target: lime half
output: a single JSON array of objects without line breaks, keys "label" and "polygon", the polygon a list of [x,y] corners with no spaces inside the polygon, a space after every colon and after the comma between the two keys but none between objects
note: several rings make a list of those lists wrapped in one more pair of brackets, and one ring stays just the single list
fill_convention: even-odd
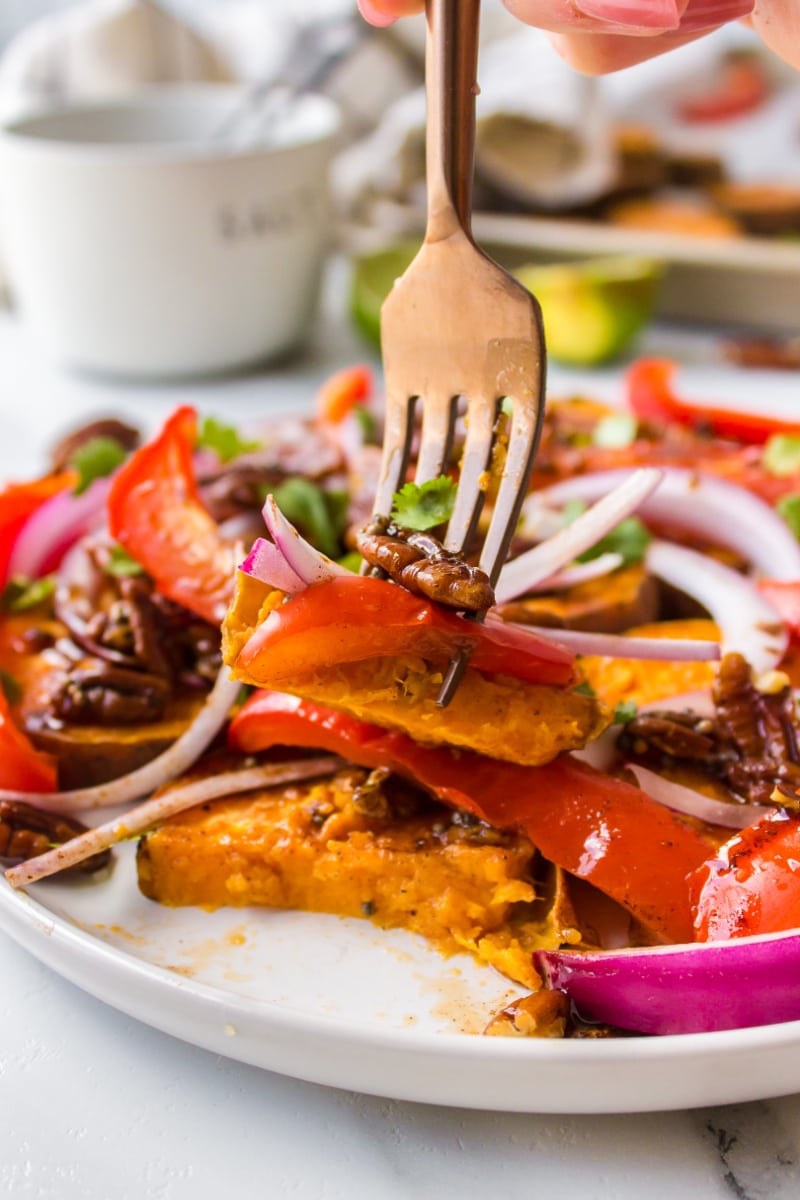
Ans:
[{"label": "lime half", "polygon": [[349,299],[349,311],[354,323],[367,340],[376,347],[380,347],[380,310],[384,300],[398,277],[404,273],[419,249],[419,243],[409,241],[396,244],[382,250],[360,256],[354,260]]}]

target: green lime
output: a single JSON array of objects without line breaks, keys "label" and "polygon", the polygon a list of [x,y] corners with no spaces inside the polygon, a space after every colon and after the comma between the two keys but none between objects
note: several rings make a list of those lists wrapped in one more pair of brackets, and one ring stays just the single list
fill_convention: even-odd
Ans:
[{"label": "green lime", "polygon": [[379,251],[359,256],[354,260],[349,297],[349,312],[356,326],[369,342],[380,347],[380,310],[384,300],[398,277],[403,274],[419,249],[419,243],[401,242]]},{"label": "green lime", "polygon": [[569,365],[590,366],[606,362],[620,355],[652,316],[663,271],[662,265],[654,260],[631,256],[620,256],[587,261],[543,266],[534,264],[522,266],[513,273],[537,298],[541,305],[548,353],[553,359]]}]

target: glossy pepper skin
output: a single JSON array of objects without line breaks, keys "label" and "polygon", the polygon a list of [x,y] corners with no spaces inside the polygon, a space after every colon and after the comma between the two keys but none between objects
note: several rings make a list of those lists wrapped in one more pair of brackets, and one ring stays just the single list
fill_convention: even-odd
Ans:
[{"label": "glossy pepper skin", "polygon": [[763,411],[747,412],[709,406],[705,403],[685,401],[673,392],[672,383],[676,368],[672,361],[659,359],[641,359],[632,364],[626,375],[626,392],[628,408],[640,419],[658,424],[677,424],[701,431],[706,431],[721,439],[729,439],[747,444],[763,444],[775,433],[800,433],[800,421],[789,422]]},{"label": "glossy pepper skin", "polygon": [[57,787],[57,772],[55,758],[36,749],[23,732],[15,725],[5,696],[0,690],[0,788],[28,792],[54,792]]},{"label": "glossy pepper skin", "polygon": [[699,941],[713,941],[792,930],[800,927],[800,817],[776,810],[734,836],[693,875],[692,883],[695,911],[695,938]]},{"label": "glossy pepper skin", "polygon": [[166,422],[158,436],[135,452],[114,478],[108,501],[110,533],[151,576],[160,592],[214,625],[224,617],[234,587],[234,549],[221,538],[218,527],[200,500],[194,474],[193,453],[197,437],[196,412],[190,407],[181,407]]},{"label": "glossy pepper skin", "polygon": [[371,768],[385,766],[415,781],[446,804],[466,810],[499,827],[523,829],[545,857],[617,900],[664,942],[692,941],[692,917],[687,879],[707,858],[714,845],[636,788],[598,772],[566,755],[542,767],[523,767],[464,751],[419,745],[403,734],[390,732],[321,706],[276,692],[258,691],[248,700],[229,726],[229,745],[239,752],[252,753],[275,746],[303,746],[337,753],[349,761]]},{"label": "glossy pepper skin", "polygon": [[279,685],[313,671],[364,659],[417,655],[432,661],[446,662],[457,646],[471,647],[470,666],[484,673],[509,675],[528,682],[566,686],[575,681],[575,657],[568,649],[490,617],[483,625],[473,623],[435,603],[384,580],[353,575],[341,577],[308,587],[268,614],[241,651],[236,667],[259,676],[257,662],[263,657],[268,672],[263,678]]}]

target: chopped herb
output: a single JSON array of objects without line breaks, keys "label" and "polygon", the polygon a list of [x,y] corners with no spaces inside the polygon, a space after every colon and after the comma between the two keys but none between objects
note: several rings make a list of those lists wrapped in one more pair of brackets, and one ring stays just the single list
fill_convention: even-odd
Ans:
[{"label": "chopped herb", "polygon": [[638,712],[636,702],[631,700],[618,703],[615,709],[613,721],[613,724],[626,725],[636,717]]},{"label": "chopped herb", "polygon": [[776,507],[777,511],[787,524],[794,535],[800,540],[800,493],[793,493],[783,497],[777,502]]},{"label": "chopped herb", "polygon": [[355,573],[359,573],[363,559],[361,555],[357,552],[350,552],[338,559],[338,564],[343,567]]},{"label": "chopped herb", "polygon": [[629,413],[611,413],[600,420],[594,428],[592,439],[594,445],[608,449],[620,449],[628,447],[635,441],[638,431],[638,423],[636,417]]},{"label": "chopped herb", "polygon": [[352,411],[361,429],[362,435],[365,443],[376,445],[379,443],[379,433],[377,420],[375,416],[369,409],[362,405],[354,406]]},{"label": "chopped herb", "polygon": [[261,443],[257,441],[247,441],[242,439],[235,427],[222,423],[212,416],[208,416],[203,419],[197,441],[197,448],[213,450],[222,463],[226,463],[243,454],[260,449]]},{"label": "chopped herb", "polygon": [[337,558],[341,552],[341,537],[347,518],[347,494],[343,492],[325,492],[315,484],[303,477],[293,477],[273,491],[274,498],[281,511],[312,543],[317,549],[331,558]]},{"label": "chopped herb", "polygon": [[591,561],[606,553],[616,553],[622,557],[622,565],[627,566],[642,561],[652,536],[637,517],[628,517],[618,525],[592,547],[581,555],[577,561],[582,562]]},{"label": "chopped herb", "polygon": [[778,477],[787,477],[800,470],[800,435],[794,434],[775,434],[770,437],[765,444],[762,454],[762,465],[772,475]]},{"label": "chopped herb", "polygon": [[69,462],[78,472],[79,478],[74,490],[74,495],[79,495],[86,491],[96,479],[108,476],[128,458],[128,452],[122,444],[114,438],[106,436],[97,436],[77,447]]},{"label": "chopped herb", "polygon": [[16,614],[29,611],[50,600],[55,590],[56,583],[55,576],[51,575],[35,580],[31,580],[24,576],[15,576],[10,579],[2,593],[1,607],[5,613]]},{"label": "chopped herb", "polygon": [[577,518],[587,511],[587,504],[582,500],[575,498],[567,501],[562,510],[562,519],[565,526],[571,525]]},{"label": "chopped herb", "polygon": [[572,689],[575,693],[593,698],[596,696],[596,692],[588,680],[584,680],[583,682]]},{"label": "chopped herb", "polygon": [[104,565],[104,569],[106,573],[119,578],[135,577],[144,573],[143,567],[119,544],[114,544],[110,550],[108,559]]},{"label": "chopped herb", "polygon": [[448,521],[453,511],[457,486],[448,476],[440,476],[421,485],[408,483],[399,491],[394,494],[391,518],[404,528],[419,531],[425,531]]},{"label": "chopped herb", "polygon": [[13,705],[19,702],[22,697],[22,688],[16,679],[4,669],[0,669],[0,688],[8,704]]}]

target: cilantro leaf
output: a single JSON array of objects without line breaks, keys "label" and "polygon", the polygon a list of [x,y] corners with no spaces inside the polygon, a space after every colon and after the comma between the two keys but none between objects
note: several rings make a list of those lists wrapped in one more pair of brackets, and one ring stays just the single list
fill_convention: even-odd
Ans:
[{"label": "cilantro leaf", "polygon": [[143,567],[119,544],[114,544],[110,549],[108,558],[103,568],[106,573],[119,578],[135,577],[144,573]]},{"label": "cilantro leaf", "polygon": [[800,494],[794,493],[783,496],[776,504],[776,509],[779,514],[784,520],[797,539],[800,540]]},{"label": "cilantro leaf", "polygon": [[562,522],[566,526],[571,525],[577,518],[587,511],[588,505],[583,501],[577,498],[573,498],[566,502],[561,511]]},{"label": "cilantro leaf", "polygon": [[347,519],[348,494],[340,492],[326,492],[310,481],[300,476],[289,479],[273,491],[274,498],[281,511],[312,543],[317,549],[331,558],[337,558],[341,551],[340,539]]},{"label": "cilantro leaf", "polygon": [[338,559],[338,564],[357,574],[359,572],[363,560],[361,555],[357,552],[353,551],[346,554],[342,557]]},{"label": "cilantro leaf", "polygon": [[456,486],[453,480],[446,476],[440,476],[421,485],[406,483],[393,497],[393,507],[390,518],[404,528],[419,531],[425,531],[446,522],[452,514],[455,502]]},{"label": "cilantro leaf", "polygon": [[620,412],[608,414],[599,421],[593,430],[592,439],[594,445],[608,449],[620,449],[628,447],[635,441],[638,431],[638,423],[636,417],[629,413]]},{"label": "cilantro leaf", "polygon": [[128,458],[128,452],[122,444],[114,438],[106,436],[98,436],[80,445],[71,456],[70,463],[77,470],[79,478],[74,490],[74,495],[81,495],[96,479],[108,476]]},{"label": "cilantro leaf", "polygon": [[636,702],[632,700],[619,702],[616,706],[613,719],[613,724],[626,725],[637,716],[638,710]]},{"label": "cilantro leaf", "polygon": [[19,702],[22,697],[22,690],[21,686],[15,678],[8,672],[4,669],[0,669],[0,688],[8,704],[13,705]]},{"label": "cilantro leaf", "polygon": [[800,470],[800,435],[794,434],[774,434],[766,441],[762,454],[762,465],[772,475],[778,477],[787,477]]},{"label": "cilantro leaf", "polygon": [[19,575],[11,578],[3,590],[0,605],[6,614],[17,614],[29,611],[50,600],[55,590],[56,580],[54,575],[46,576],[35,580]]},{"label": "cilantro leaf", "polygon": [[362,405],[358,405],[353,408],[352,412],[360,427],[365,444],[379,445],[379,438],[378,423],[374,414],[366,407]]},{"label": "cilantro leaf", "polygon": [[583,682],[572,689],[575,693],[593,698],[597,695],[589,680],[584,680]]},{"label": "cilantro leaf", "polygon": [[242,439],[235,427],[222,423],[212,416],[208,416],[203,419],[196,444],[198,449],[208,449],[215,452],[222,463],[226,463],[243,454],[260,449],[261,443],[257,441],[249,441]]},{"label": "cilantro leaf", "polygon": [[627,566],[642,561],[652,536],[637,517],[629,517],[625,519],[592,547],[577,558],[580,563],[594,560],[604,553],[618,553],[622,558],[622,566]]}]

